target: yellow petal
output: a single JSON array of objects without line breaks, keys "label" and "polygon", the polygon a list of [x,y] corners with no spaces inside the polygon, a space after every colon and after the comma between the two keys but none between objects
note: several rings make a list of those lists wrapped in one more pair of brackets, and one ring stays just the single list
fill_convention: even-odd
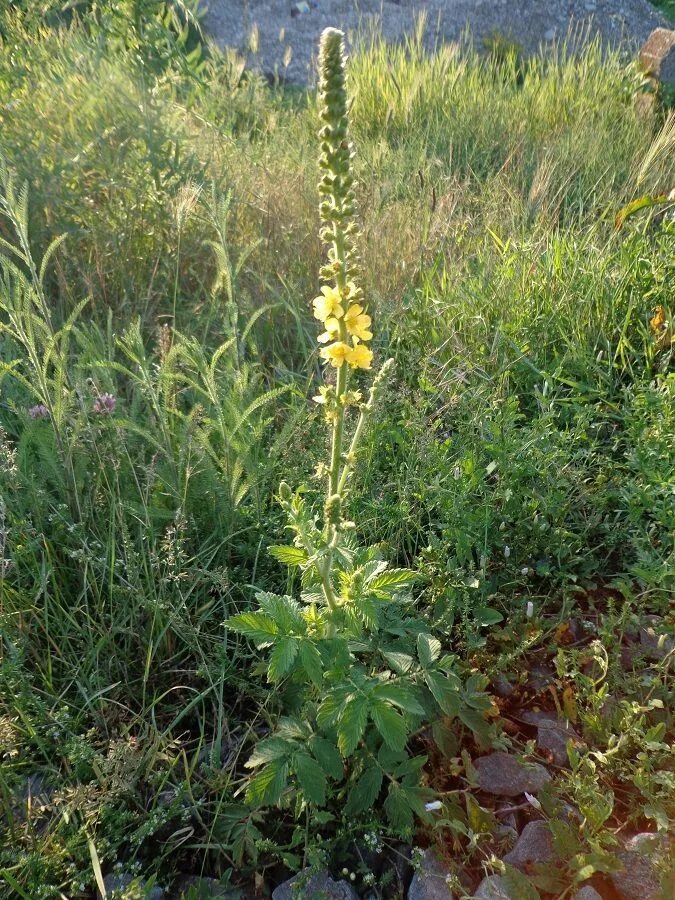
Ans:
[{"label": "yellow petal", "polygon": [[350,365],[355,368],[369,369],[371,366],[373,356],[373,352],[363,344],[358,344],[353,347],[348,349],[347,360]]},{"label": "yellow petal", "polygon": [[339,334],[340,325],[337,319],[331,317],[331,318],[326,319],[325,323],[326,331],[317,337],[320,343],[326,343],[332,340],[336,340]]},{"label": "yellow petal", "polygon": [[325,321],[329,317],[341,318],[344,314],[344,309],[341,303],[341,297],[339,292],[336,288],[324,285],[321,289],[323,296],[316,297],[313,302],[314,312],[315,317],[321,321]]},{"label": "yellow petal", "polygon": [[347,344],[339,341],[321,349],[320,354],[322,358],[330,363],[334,367],[339,368],[345,361],[353,350]]}]

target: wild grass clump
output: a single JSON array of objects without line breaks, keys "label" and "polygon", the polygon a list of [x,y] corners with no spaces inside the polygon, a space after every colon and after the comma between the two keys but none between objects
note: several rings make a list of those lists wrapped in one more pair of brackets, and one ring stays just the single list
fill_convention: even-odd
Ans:
[{"label": "wild grass clump", "polygon": [[[597,751],[575,756],[573,773],[542,799],[546,815],[556,820],[560,799],[584,809],[590,828],[560,835],[561,857],[541,890],[563,890],[592,864],[608,870],[616,831],[669,826],[671,655],[667,651],[674,581],[672,303],[674,230],[671,210],[660,201],[675,180],[675,120],[665,112],[640,120],[631,98],[639,82],[631,65],[597,47],[528,62],[448,47],[425,53],[419,36],[396,48],[374,37],[350,57],[346,95],[339,49],[321,95],[269,87],[232,53],[194,44],[195,24],[152,3],[97,5],[97,15],[35,21],[29,10],[1,11],[0,28],[0,756],[0,885],[8,897],[89,896],[116,870],[177,886],[179,874],[208,874],[236,886],[255,874],[271,884],[307,863],[353,868],[357,841],[391,861],[407,855],[401,840],[443,841],[473,876],[490,856],[491,813],[474,798],[472,757],[492,745],[521,745],[497,727],[510,710],[485,691],[488,678],[507,677],[524,697],[532,660],[552,662],[544,701],[565,710]],[[649,627],[667,649],[646,668],[623,671],[621,651]],[[353,875],[356,886],[395,897],[393,876],[362,859]],[[317,215],[317,120],[322,113],[322,201]],[[442,822],[423,806],[441,796]],[[367,400],[373,366],[378,402]]]}]

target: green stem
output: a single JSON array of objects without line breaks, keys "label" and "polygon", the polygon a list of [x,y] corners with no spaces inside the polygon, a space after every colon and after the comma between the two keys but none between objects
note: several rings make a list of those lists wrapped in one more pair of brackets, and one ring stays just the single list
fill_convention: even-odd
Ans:
[{"label": "green stem", "polygon": [[338,493],[340,463],[341,461],[344,424],[344,407],[341,401],[347,386],[347,366],[345,362],[338,370],[336,393],[336,400],[337,404],[336,415],[333,426],[331,457],[329,476],[329,497]]},{"label": "green stem", "polygon": [[393,359],[388,359],[381,368],[370,389],[368,401],[361,405],[359,418],[345,460],[345,464],[338,481],[337,493],[342,495],[354,465],[356,454],[367,420],[375,405],[378,396],[393,364]]},{"label": "green stem", "polygon": [[[336,495],[339,491],[340,463],[341,465],[344,422],[344,407],[342,399],[347,389],[348,375],[348,365],[345,361],[338,369],[336,388],[336,415],[333,425],[332,445],[328,485],[328,498]],[[346,280],[344,250],[344,236],[340,227],[337,223],[333,225],[334,235],[333,245],[336,259],[340,265],[336,275],[336,287],[342,296],[346,287]],[[339,340],[343,342],[348,341],[349,337],[343,320],[339,319],[340,327]]]},{"label": "green stem", "polygon": [[352,469],[355,455],[368,416],[369,410],[367,406],[364,406],[361,411],[354,434],[353,435],[347,455],[344,467],[338,481],[337,488],[337,493],[342,494]]}]

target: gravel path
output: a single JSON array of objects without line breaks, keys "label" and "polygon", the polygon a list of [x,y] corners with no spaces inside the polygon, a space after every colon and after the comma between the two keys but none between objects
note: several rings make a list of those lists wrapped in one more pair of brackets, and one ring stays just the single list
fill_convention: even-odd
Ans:
[{"label": "gravel path", "polygon": [[[387,39],[396,40],[412,31],[419,12],[426,12],[428,24],[426,41],[431,45],[437,40],[454,41],[460,38],[468,26],[478,42],[495,32],[513,38],[528,53],[567,34],[569,30],[588,23],[590,33],[599,32],[609,45],[622,41],[635,45],[641,44],[653,28],[666,24],[648,0],[306,0],[309,11],[293,15],[298,0],[211,0],[204,24],[220,45],[233,47],[245,54],[249,63],[268,73],[276,72],[291,82],[304,83],[312,79],[313,61],[320,33],[327,26],[337,26],[352,34],[378,23]],[[257,51],[251,52],[251,35],[257,28]]]}]

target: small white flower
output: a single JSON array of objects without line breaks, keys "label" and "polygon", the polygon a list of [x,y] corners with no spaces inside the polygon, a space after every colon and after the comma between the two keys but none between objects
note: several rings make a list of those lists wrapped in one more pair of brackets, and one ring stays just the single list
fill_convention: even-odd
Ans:
[{"label": "small white flower", "polygon": [[455,480],[459,480],[461,476],[461,470],[459,466],[455,466],[453,470],[453,476]]},{"label": "small white flower", "polygon": [[526,614],[527,618],[532,618],[534,614],[534,605],[532,601],[528,601],[527,605]]},{"label": "small white flower", "polygon": [[533,806],[536,810],[541,810],[541,803],[537,799],[537,798],[527,792],[523,792],[529,804]]},{"label": "small white flower", "polygon": [[523,576],[527,576],[529,573],[529,567],[524,567],[521,569],[521,573]]},{"label": "small white flower", "polygon": [[425,804],[425,811],[436,811],[442,809],[442,802],[437,800],[436,801],[432,801]]},{"label": "small white flower", "polygon": [[510,557],[511,553],[510,546],[506,545],[503,552],[504,553],[504,557],[508,559]]}]

